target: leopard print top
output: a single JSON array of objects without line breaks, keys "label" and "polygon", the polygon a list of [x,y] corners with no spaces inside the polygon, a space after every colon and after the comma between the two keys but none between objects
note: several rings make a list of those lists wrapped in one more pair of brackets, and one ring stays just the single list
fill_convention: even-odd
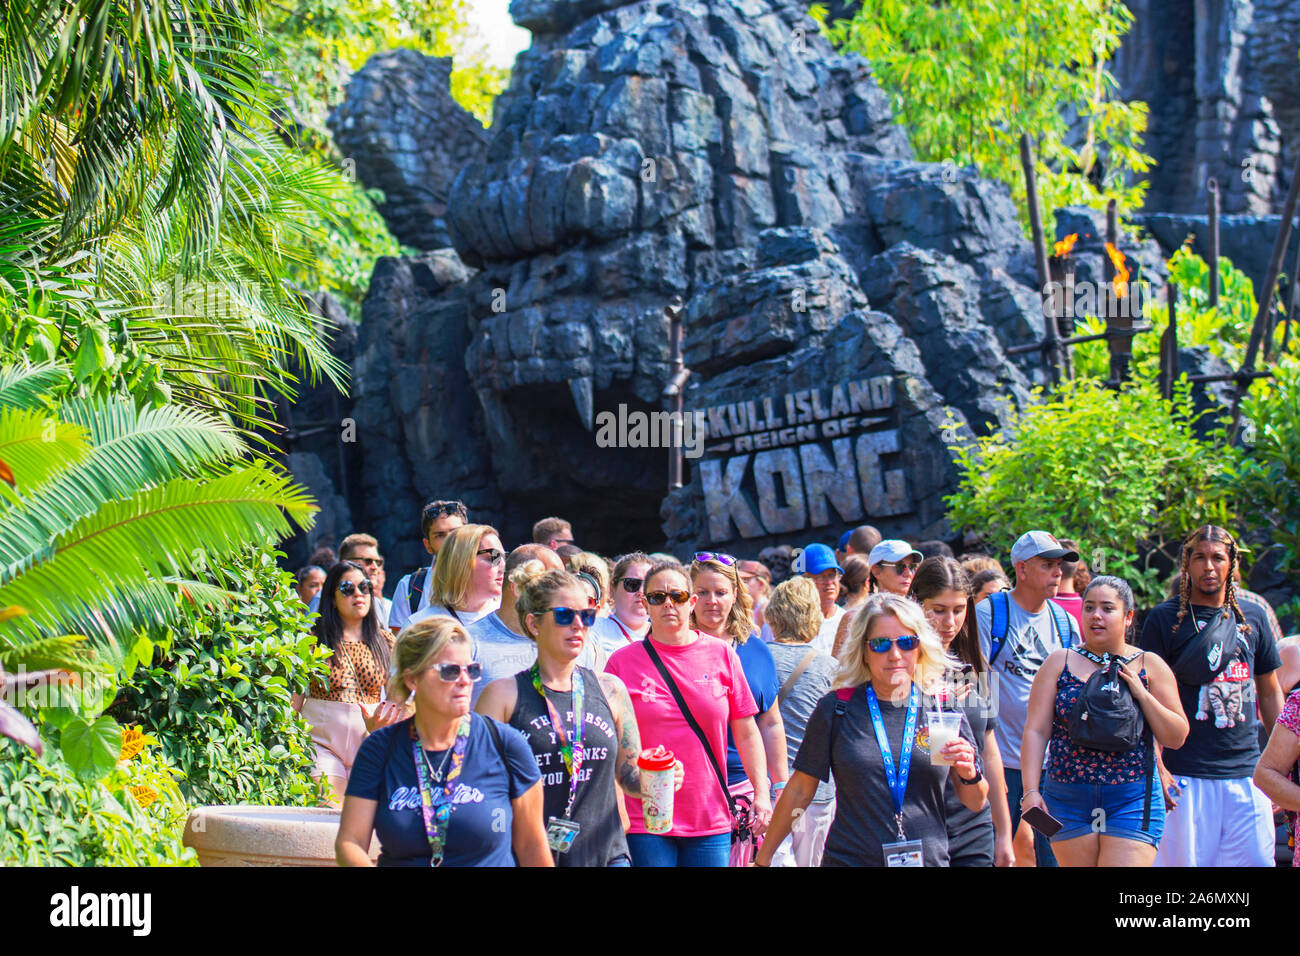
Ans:
[{"label": "leopard print top", "polygon": [[[368,704],[377,703],[381,698],[381,691],[387,680],[387,674],[383,671],[367,646],[363,642],[344,641],[331,660],[328,688],[316,683],[312,685],[311,696],[319,700],[353,703],[362,702]],[[386,640],[391,654],[395,638],[386,628],[380,628],[380,635]]]}]

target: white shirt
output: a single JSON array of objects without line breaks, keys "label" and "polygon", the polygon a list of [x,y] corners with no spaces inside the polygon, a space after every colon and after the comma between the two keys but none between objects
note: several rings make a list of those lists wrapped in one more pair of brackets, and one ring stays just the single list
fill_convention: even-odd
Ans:
[{"label": "white shirt", "polygon": [[639,630],[635,630],[618,619],[615,614],[605,618],[598,618],[589,632],[589,644],[593,642],[598,645],[607,657],[628,644],[643,639],[649,628],[648,622]]},{"label": "white shirt", "polygon": [[476,612],[458,611],[453,615],[444,605],[427,605],[409,618],[406,624],[414,624],[427,619],[438,616],[444,616],[456,618],[459,622],[467,627],[499,609],[500,605],[500,598],[497,598],[494,602],[481,611]]},{"label": "white shirt", "polygon": [[[395,631],[407,625],[410,621],[411,613],[409,609],[409,583],[412,575],[408,573],[401,578],[397,584],[392,602],[393,607],[390,613],[390,629]],[[433,569],[431,564],[425,575],[424,585],[417,609],[417,613],[427,607],[432,587]]]}]

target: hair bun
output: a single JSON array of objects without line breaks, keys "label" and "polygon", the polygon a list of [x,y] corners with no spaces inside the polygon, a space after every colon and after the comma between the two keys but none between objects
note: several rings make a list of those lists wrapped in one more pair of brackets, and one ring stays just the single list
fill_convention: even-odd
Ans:
[{"label": "hair bun", "polygon": [[516,590],[521,590],[546,572],[546,566],[538,559],[534,558],[526,561],[511,571],[508,577],[509,582],[514,586]]}]

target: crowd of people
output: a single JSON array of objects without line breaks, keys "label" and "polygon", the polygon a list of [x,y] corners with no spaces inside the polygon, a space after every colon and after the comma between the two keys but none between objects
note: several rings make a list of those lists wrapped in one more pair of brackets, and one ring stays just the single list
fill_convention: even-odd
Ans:
[{"label": "crowd of people", "polygon": [[495,528],[473,522],[460,501],[434,501],[421,514],[421,536],[430,561],[399,579],[391,601],[384,601],[384,560],[374,537],[358,533],[315,555],[297,575],[299,597],[314,609],[317,639],[330,653],[330,675],[294,703],[312,730],[316,776],[341,816],[336,848],[340,864],[603,866],[1265,866],[1292,862],[1296,813],[1300,806],[1300,640],[1284,638],[1271,606],[1240,584],[1239,546],[1223,527],[1198,527],[1184,540],[1171,598],[1143,613],[1124,579],[1090,572],[1075,542],[1031,529],[1005,555],[954,555],[944,542],[886,539],[870,525],[850,530],[837,543],[761,551],[756,560],[705,550],[688,558],[634,552],[609,559],[579,547],[568,520],[543,518],[528,541],[508,551]]}]

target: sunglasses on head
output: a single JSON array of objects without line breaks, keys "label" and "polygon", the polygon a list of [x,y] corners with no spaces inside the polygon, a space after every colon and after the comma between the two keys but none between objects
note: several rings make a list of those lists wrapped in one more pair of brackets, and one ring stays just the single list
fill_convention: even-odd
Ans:
[{"label": "sunglasses on head", "polygon": [[453,663],[446,663],[437,665],[440,679],[446,683],[454,683],[458,681],[463,670],[472,682],[477,682],[482,677],[482,664],[476,661],[466,665],[461,665]]},{"label": "sunglasses on head", "polygon": [[628,593],[635,593],[641,590],[645,579],[627,577],[619,579],[615,583],[621,583],[624,590]]},{"label": "sunglasses on head", "polygon": [[917,561],[905,561],[901,562],[879,561],[876,566],[895,567],[900,574],[909,573],[915,573],[921,563]]},{"label": "sunglasses on head", "polygon": [[359,591],[362,595],[367,595],[371,593],[371,584],[368,580],[363,580],[358,582],[348,581],[344,581],[339,584],[337,590],[345,596],[351,596],[354,592]]},{"label": "sunglasses on head", "polygon": [[892,645],[896,643],[900,651],[906,652],[914,650],[919,646],[920,640],[917,635],[905,635],[895,639],[883,637],[874,637],[867,640],[868,648],[873,652],[882,654],[888,653]]},{"label": "sunglasses on head", "polygon": [[715,561],[729,567],[735,565],[737,559],[730,554],[701,551],[694,554],[694,560],[700,562]]},{"label": "sunglasses on head", "polygon": [[505,560],[505,553],[499,549],[491,548],[493,549],[479,549],[476,553],[477,556],[487,556],[489,564],[494,565]]},{"label": "sunglasses on head", "polygon": [[564,607],[556,607],[547,610],[553,614],[556,624],[562,627],[571,625],[576,614],[584,627],[589,628],[594,624],[598,613],[594,608],[576,609]]},{"label": "sunglasses on head", "polygon": [[458,515],[465,518],[466,512],[465,506],[460,502],[438,502],[433,503],[426,507],[425,514],[430,517],[437,518],[437,517]]},{"label": "sunglasses on head", "polygon": [[645,599],[650,605],[657,606],[664,604],[667,599],[671,598],[674,604],[679,605],[684,605],[691,599],[691,593],[686,590],[673,590],[671,591],[664,591],[646,592]]}]

